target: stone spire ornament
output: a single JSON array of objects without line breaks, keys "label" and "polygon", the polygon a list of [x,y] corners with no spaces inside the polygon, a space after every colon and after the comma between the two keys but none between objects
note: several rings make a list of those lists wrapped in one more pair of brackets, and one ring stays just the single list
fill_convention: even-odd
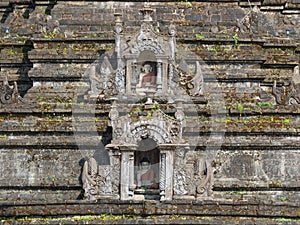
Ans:
[{"label": "stone spire ornament", "polygon": [[143,9],[140,10],[141,14],[142,12],[143,17],[143,21],[145,22],[149,22],[153,21],[153,20],[152,16],[151,16],[154,10],[149,6],[145,5]]}]

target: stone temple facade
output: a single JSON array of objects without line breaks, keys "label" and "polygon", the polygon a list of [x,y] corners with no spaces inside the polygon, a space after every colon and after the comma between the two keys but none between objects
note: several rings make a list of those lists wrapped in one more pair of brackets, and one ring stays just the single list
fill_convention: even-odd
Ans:
[{"label": "stone temple facade", "polygon": [[[141,200],[150,199],[171,200],[175,198],[186,198],[191,199],[202,196],[209,197],[212,193],[213,176],[212,161],[203,154],[192,153],[190,144],[187,137],[184,137],[186,122],[186,112],[190,113],[193,111],[184,107],[185,103],[192,105],[191,95],[198,96],[203,95],[204,84],[200,61],[196,56],[188,55],[186,51],[182,51],[182,56],[175,57],[177,49],[175,39],[176,31],[175,26],[171,24],[169,28],[169,34],[164,36],[156,32],[152,24],[152,15],[153,11],[150,7],[141,10],[144,16],[140,29],[133,34],[124,34],[119,14],[115,14],[116,20],[115,30],[116,34],[115,53],[111,58],[105,56],[92,66],[88,74],[91,79],[91,90],[86,98],[91,100],[96,97],[95,102],[108,98],[112,103],[109,115],[111,131],[111,142],[104,147],[108,159],[106,164],[98,165],[95,159],[91,158],[85,162],[82,179],[87,199],[108,198],[114,198],[124,200]],[[110,60],[117,63],[117,68],[113,69]],[[97,66],[100,67],[100,74],[97,73]],[[109,80],[113,85],[108,87]],[[185,90],[187,83],[190,88]],[[185,71],[188,66],[191,71]],[[181,64],[175,62],[180,60]]]},{"label": "stone temple facade", "polygon": [[[300,30],[296,28],[300,21],[300,4],[298,0],[266,1],[151,1],[147,2],[57,1],[29,1],[7,0],[0,3],[1,24],[0,88],[0,210],[3,217],[90,215],[133,215],[142,216],[141,223],[156,224],[167,224],[168,216],[177,215],[180,223],[184,223],[179,215],[184,216],[187,224],[195,224],[195,220],[207,224],[279,224],[285,222],[297,224],[299,217],[299,160],[299,137]],[[160,216],[161,221],[150,216]]]}]

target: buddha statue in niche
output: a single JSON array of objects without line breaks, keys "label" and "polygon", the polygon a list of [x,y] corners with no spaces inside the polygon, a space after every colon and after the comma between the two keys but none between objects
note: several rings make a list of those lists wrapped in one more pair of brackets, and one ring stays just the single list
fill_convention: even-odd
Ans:
[{"label": "buddha statue in niche", "polygon": [[156,76],[155,72],[150,64],[146,63],[141,69],[141,72],[139,76],[139,82],[137,86],[137,88],[155,88],[156,86]]},{"label": "buddha statue in niche", "polygon": [[158,189],[158,183],[155,178],[155,173],[153,169],[151,168],[151,164],[150,160],[146,157],[143,157],[139,164],[136,177],[136,188],[154,189]]}]

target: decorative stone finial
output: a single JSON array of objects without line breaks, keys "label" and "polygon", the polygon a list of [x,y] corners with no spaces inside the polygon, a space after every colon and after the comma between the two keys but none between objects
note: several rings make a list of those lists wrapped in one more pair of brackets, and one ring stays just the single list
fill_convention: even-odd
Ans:
[{"label": "decorative stone finial", "polygon": [[154,20],[152,18],[151,15],[153,13],[153,9],[151,7],[147,6],[144,7],[144,8],[140,10],[143,16],[143,21],[146,22],[150,22]]},{"label": "decorative stone finial", "polygon": [[122,24],[122,18],[121,20],[122,14],[120,13],[114,13],[115,21],[115,23],[117,26]]}]

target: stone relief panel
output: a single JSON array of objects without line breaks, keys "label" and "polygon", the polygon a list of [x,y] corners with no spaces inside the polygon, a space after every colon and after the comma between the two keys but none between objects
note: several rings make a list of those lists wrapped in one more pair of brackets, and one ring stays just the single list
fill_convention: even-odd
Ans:
[{"label": "stone relief panel", "polygon": [[174,174],[174,183],[173,190],[175,195],[185,195],[189,193],[188,188],[188,183],[189,185],[191,180],[187,172],[189,172],[186,167],[186,163],[185,156],[187,152],[188,148],[179,148],[175,151],[175,155]]},{"label": "stone relief panel", "polygon": [[114,71],[115,72],[107,56],[106,55],[101,63],[101,64],[92,65],[90,69],[90,74],[91,90],[89,94],[94,97],[96,97],[104,94],[104,90],[111,88],[112,84],[111,79],[113,75]]},{"label": "stone relief panel", "polygon": [[251,155],[239,154],[238,154],[233,157],[227,162],[226,162],[224,167],[223,170],[223,174],[227,177],[229,177],[239,179],[247,179],[248,177],[252,177],[255,175],[254,162],[254,161]]},{"label": "stone relief panel", "polygon": [[262,154],[262,167],[269,179],[269,183],[272,185],[273,184],[278,186],[279,187],[283,185],[283,182],[288,183],[293,182],[291,183],[295,183],[292,185],[299,185],[299,181],[300,177],[298,172],[300,168],[300,163],[299,152],[291,150],[287,152],[267,151]]},{"label": "stone relief panel", "polygon": [[262,165],[262,158],[261,154],[257,151],[219,151],[215,163],[216,165],[215,178],[221,180],[226,181],[237,182],[237,184],[242,181],[260,181],[264,182],[269,179]]}]

